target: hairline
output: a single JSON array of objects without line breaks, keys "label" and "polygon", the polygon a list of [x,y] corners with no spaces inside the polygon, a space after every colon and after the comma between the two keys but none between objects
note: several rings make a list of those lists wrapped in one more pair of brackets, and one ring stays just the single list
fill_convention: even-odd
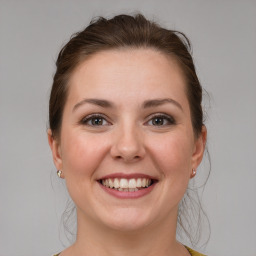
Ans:
[{"label": "hairline", "polygon": [[55,135],[58,139],[60,141],[61,132],[62,128],[63,116],[64,111],[69,95],[69,87],[70,89],[72,79],[77,70],[81,67],[81,65],[95,56],[105,52],[118,52],[134,50],[136,51],[139,50],[151,50],[160,54],[164,57],[170,61],[175,63],[181,73],[182,77],[184,80],[185,88],[184,88],[187,99],[189,103],[189,108],[191,120],[192,125],[195,137],[198,137],[198,135],[194,128],[192,119],[190,103],[188,91],[188,80],[185,73],[185,65],[183,65],[179,59],[179,57],[163,49],[150,45],[146,45],[146,43],[139,45],[112,46],[106,46],[101,49],[95,49],[95,51],[87,54],[84,54],[84,56],[80,56],[80,59],[66,74],[67,79],[64,86],[66,91],[65,99],[64,102],[61,115],[60,125],[59,129]]}]

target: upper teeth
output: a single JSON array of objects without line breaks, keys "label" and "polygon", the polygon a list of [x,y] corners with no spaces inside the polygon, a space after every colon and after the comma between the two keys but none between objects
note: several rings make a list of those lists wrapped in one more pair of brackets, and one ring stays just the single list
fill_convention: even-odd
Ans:
[{"label": "upper teeth", "polygon": [[136,179],[134,178],[130,179],[120,178],[122,179],[116,178],[114,179],[106,179],[102,180],[102,184],[107,187],[114,188],[133,188],[148,187],[151,183],[151,179],[145,178],[140,178]]}]

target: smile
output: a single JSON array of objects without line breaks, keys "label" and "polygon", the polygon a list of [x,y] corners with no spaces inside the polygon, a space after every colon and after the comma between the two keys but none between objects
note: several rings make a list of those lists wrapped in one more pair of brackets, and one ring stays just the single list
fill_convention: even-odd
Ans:
[{"label": "smile", "polygon": [[158,180],[155,179],[146,175],[142,175],[138,174],[133,176],[134,175],[122,175],[118,176],[115,174],[116,175],[111,175],[107,177],[104,177],[98,180],[98,182],[103,190],[109,194],[115,197],[122,199],[132,199],[139,198],[148,194],[153,190],[158,181]]},{"label": "smile", "polygon": [[149,187],[153,182],[154,181],[148,178],[139,178],[135,179],[135,178],[130,179],[122,178],[117,178],[113,179],[109,178],[108,179],[104,179],[100,180],[101,184],[106,187],[120,191],[129,192],[133,192]]}]

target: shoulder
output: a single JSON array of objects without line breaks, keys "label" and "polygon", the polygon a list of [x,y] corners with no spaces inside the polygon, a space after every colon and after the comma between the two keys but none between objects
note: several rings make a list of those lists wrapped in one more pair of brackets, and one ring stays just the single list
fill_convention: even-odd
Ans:
[{"label": "shoulder", "polygon": [[187,250],[188,250],[191,255],[192,256],[207,256],[205,255],[195,251],[190,248],[186,246],[185,246]]}]

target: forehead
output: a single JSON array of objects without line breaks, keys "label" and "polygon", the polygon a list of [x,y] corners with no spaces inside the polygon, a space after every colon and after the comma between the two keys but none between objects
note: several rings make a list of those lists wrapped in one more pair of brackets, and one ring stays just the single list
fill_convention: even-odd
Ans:
[{"label": "forehead", "polygon": [[72,75],[69,84],[69,98],[78,100],[84,97],[94,97],[114,99],[114,96],[125,99],[148,98],[160,98],[169,94],[179,100],[184,100],[185,94],[185,81],[182,72],[175,59],[165,55],[153,49],[122,49],[118,50],[111,50],[103,51],[93,55],[80,64],[75,70]]}]

